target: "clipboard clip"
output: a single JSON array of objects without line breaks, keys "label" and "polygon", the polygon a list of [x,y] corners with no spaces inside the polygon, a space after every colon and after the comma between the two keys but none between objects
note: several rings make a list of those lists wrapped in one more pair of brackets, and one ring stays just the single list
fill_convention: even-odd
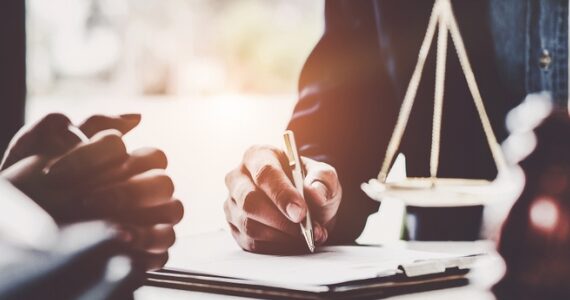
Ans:
[{"label": "clipboard clip", "polygon": [[474,255],[447,259],[440,259],[422,260],[407,264],[403,264],[398,267],[407,277],[417,277],[426,275],[430,275],[444,273],[451,269],[457,269],[461,270],[470,269],[478,258],[485,254]]}]

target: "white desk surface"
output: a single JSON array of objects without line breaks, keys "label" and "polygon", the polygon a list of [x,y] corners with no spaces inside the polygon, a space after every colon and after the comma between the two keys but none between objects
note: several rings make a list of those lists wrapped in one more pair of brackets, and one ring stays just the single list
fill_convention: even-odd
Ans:
[{"label": "white desk surface", "polygon": [[[453,253],[473,252],[473,250],[480,252],[492,252],[489,256],[480,260],[469,274],[470,284],[466,286],[423,292],[391,297],[389,299],[399,300],[430,299],[437,299],[490,300],[495,298],[489,291],[490,287],[499,280],[504,272],[504,265],[499,256],[494,253],[492,243],[484,241],[477,242],[405,242],[409,248],[426,251],[441,251]],[[238,297],[181,290],[144,286],[135,291],[135,299],[139,300],[162,299],[186,299],[191,298],[195,299],[216,300],[247,299],[251,298]]]}]

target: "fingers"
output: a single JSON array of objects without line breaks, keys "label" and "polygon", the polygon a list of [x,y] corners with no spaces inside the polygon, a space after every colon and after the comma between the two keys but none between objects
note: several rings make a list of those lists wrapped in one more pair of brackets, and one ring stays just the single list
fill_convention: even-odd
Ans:
[{"label": "fingers", "polygon": [[95,115],[90,117],[78,127],[84,132],[86,136],[91,137],[100,132],[106,130],[110,129],[114,129],[120,132],[124,135],[130,131],[134,128],[140,123],[141,119],[141,114],[123,114],[125,115],[115,116]]},{"label": "fingers", "polygon": [[[65,115],[57,113],[53,113],[46,116],[29,129],[25,129],[16,135],[2,164],[2,169],[6,168],[25,157],[36,154],[42,154],[50,156],[59,156],[70,150],[78,144],[81,140],[77,135],[69,129],[72,124],[70,120]],[[139,124],[141,119],[140,114],[129,114],[118,116],[107,116],[99,115],[93,116],[86,120],[79,128],[86,136],[91,137],[100,132],[109,129],[114,129],[123,134],[127,133]]]},{"label": "fingers", "polygon": [[119,222],[128,224],[141,225],[166,224],[178,224],[181,220],[184,214],[184,208],[180,200],[174,200],[155,206],[146,208],[132,209],[116,213],[113,219]]},{"label": "fingers", "polygon": [[304,219],[307,211],[307,207],[303,198],[297,191],[283,169],[279,158],[285,156],[281,150],[275,148],[264,146],[255,146],[246,151],[243,161],[243,165],[248,172],[256,186],[262,190],[284,215],[288,217],[292,222],[299,223]]},{"label": "fingers", "polygon": [[[232,235],[240,247],[246,251],[264,254],[276,254],[285,255],[300,254],[310,252],[305,241],[300,239],[280,241],[282,240],[273,240],[269,241],[260,239],[254,239],[240,231],[232,225],[230,224]],[[321,226],[316,226],[317,230],[320,230]]]},{"label": "fingers", "polygon": [[[46,116],[37,123],[30,129],[25,129],[15,136],[0,167],[4,169],[18,161],[28,156],[36,154],[42,154],[50,156],[58,156],[63,154],[75,147],[81,140],[73,131],[69,129],[72,125],[71,121],[63,114],[53,113]],[[99,115],[93,116],[88,119],[80,126],[80,130],[88,137],[92,137],[102,131],[110,129],[115,129],[123,135],[130,131],[140,123],[141,118],[140,114],[127,114],[119,116],[107,116]]]},{"label": "fingers", "polygon": [[[267,218],[268,214],[254,215],[247,213],[239,208],[237,202],[230,198],[224,204],[224,210],[234,238],[243,249],[251,252],[279,254],[287,254],[307,252],[308,249],[304,239],[301,235],[299,225],[285,219],[288,225],[294,225],[278,228],[273,227],[258,221],[255,218],[271,224],[271,219]],[[318,223],[313,223],[315,241],[317,245],[321,245],[327,240],[328,236],[327,230]],[[281,215],[273,205],[276,215]],[[267,198],[265,202],[274,205]]]},{"label": "fingers", "polygon": [[305,198],[308,202],[314,218],[323,224],[326,224],[333,219],[337,212],[342,195],[342,189],[335,169],[330,165],[307,158],[303,157],[303,161],[307,171],[307,175],[305,179]]},{"label": "fingers", "polygon": [[158,149],[150,148],[143,148],[133,151],[123,163],[115,167],[113,167],[99,174],[94,174],[85,185],[89,187],[103,186],[114,182],[118,182],[126,180],[131,177],[154,169],[166,169],[167,165],[167,158],[164,152]]},{"label": "fingers", "polygon": [[147,252],[148,253],[153,253],[157,254],[165,252],[175,243],[175,232],[172,225],[156,225],[154,226],[128,226],[124,228],[131,236],[130,246],[134,249]]},{"label": "fingers", "polygon": [[249,238],[254,240],[258,240],[280,242],[289,242],[301,239],[299,232],[300,232],[299,225],[294,226],[294,228],[289,228],[290,232],[285,231],[267,225],[247,216],[248,215],[239,210],[235,202],[230,199],[224,203],[224,210],[226,214],[226,219],[233,229],[238,231]]},{"label": "fingers", "polygon": [[270,242],[251,239],[244,235],[240,234],[240,232],[232,229],[232,235],[240,247],[245,251],[263,254],[291,255],[296,254],[306,253],[307,251],[306,244],[305,246],[301,240],[286,243],[274,242]]},{"label": "fingers", "polygon": [[174,192],[174,185],[170,177],[166,175],[163,171],[154,170],[132,177],[126,181],[110,187],[99,190],[84,199],[85,207],[89,210],[100,215],[114,215],[118,212],[135,208],[146,208],[155,206],[170,201]]},{"label": "fingers", "polygon": [[176,238],[174,229],[172,225],[157,225],[153,226],[122,226],[120,230],[123,232],[122,239],[127,243],[131,250],[131,256],[133,257],[136,267],[145,270],[153,270],[158,269],[165,265],[168,259],[168,250],[174,243]]},{"label": "fingers", "polygon": [[132,254],[134,260],[134,264],[136,268],[142,270],[151,271],[159,269],[163,267],[167,262],[169,257],[168,252],[157,254],[145,252],[137,251]]},{"label": "fingers", "polygon": [[63,154],[71,149],[81,141],[78,136],[69,130],[71,122],[65,115],[57,113],[53,113],[46,116],[30,128],[22,129],[13,139],[4,158],[2,165],[2,170],[12,165],[16,162],[31,155],[42,154],[50,156],[55,156]]},{"label": "fingers", "polygon": [[244,218],[249,218],[286,233],[294,237],[300,237],[299,225],[291,221],[281,213],[274,203],[261,191],[255,185],[243,169],[239,168],[229,173],[226,177],[226,183],[227,187],[230,192],[230,197],[235,201],[234,205],[236,209],[233,215],[243,215]]},{"label": "fingers", "polygon": [[110,130],[102,133],[93,139],[90,143],[77,147],[57,161],[50,167],[47,178],[54,183],[62,183],[67,184],[80,181],[107,168],[112,165],[119,163],[127,159],[128,155],[124,144],[118,131]]}]

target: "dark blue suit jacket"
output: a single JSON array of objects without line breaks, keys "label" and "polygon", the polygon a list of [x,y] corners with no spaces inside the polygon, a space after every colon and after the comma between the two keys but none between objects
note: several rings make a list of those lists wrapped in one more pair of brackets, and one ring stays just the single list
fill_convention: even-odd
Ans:
[{"label": "dark blue suit jacket", "polygon": [[[337,169],[344,192],[336,228],[332,236],[334,240],[344,242],[354,240],[363,229],[368,215],[378,210],[378,204],[367,198],[360,189],[360,184],[374,177],[378,174],[403,96],[417,60],[419,49],[425,33],[433,2],[424,0],[373,1],[359,0],[328,0],[325,5],[325,32],[307,60],[300,78],[300,98],[289,125],[296,133],[302,154],[331,164]],[[453,1],[455,11],[484,101],[497,137],[503,140],[506,136],[504,118],[509,109],[518,104],[531,89],[524,85],[524,49],[519,56],[507,50],[517,51],[526,41],[521,31],[526,20],[516,9],[522,9],[514,0],[484,1]],[[474,105],[450,39],[447,68],[440,166],[439,177],[495,178],[496,170]],[[435,72],[435,48],[432,47],[401,149],[407,156],[408,176],[428,176]]]}]

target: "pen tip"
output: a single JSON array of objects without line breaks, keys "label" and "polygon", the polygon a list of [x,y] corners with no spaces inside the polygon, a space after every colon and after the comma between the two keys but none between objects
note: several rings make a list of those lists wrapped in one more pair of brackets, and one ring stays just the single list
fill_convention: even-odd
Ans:
[{"label": "pen tip", "polygon": [[314,253],[315,249],[314,234],[313,229],[311,228],[307,230],[307,231],[305,234],[305,239],[307,243],[307,245],[311,253]]}]

